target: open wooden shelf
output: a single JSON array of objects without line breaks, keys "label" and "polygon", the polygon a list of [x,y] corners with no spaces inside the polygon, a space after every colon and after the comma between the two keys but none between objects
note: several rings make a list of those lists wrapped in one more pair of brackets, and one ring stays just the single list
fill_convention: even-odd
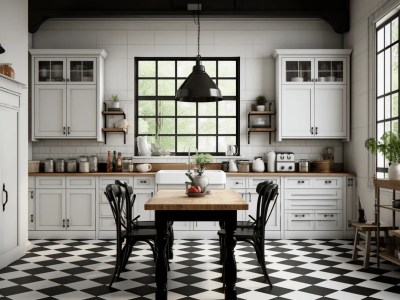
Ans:
[{"label": "open wooden shelf", "polygon": [[384,208],[389,210],[396,211],[400,212],[400,209],[399,208],[395,208],[390,205],[380,205],[381,208]]},{"label": "open wooden shelf", "polygon": [[[124,135],[124,144],[126,144],[126,134],[127,130],[120,128],[102,128],[102,132],[104,132],[104,141],[106,145],[107,139],[107,133],[123,133]],[[124,111],[112,111],[104,110],[103,109],[102,114],[104,117],[104,124],[106,124],[107,116],[121,116],[125,119],[126,119],[126,115]]]},{"label": "open wooden shelf", "polygon": [[254,132],[261,133],[268,133],[269,137],[269,144],[271,144],[271,133],[275,132],[276,130],[275,128],[267,127],[252,127],[251,124],[251,116],[264,116],[268,117],[269,125],[272,126],[272,116],[276,114],[276,112],[270,111],[249,111],[248,114],[247,124],[248,126],[248,144],[250,144],[250,137],[251,133],[256,133]]},{"label": "open wooden shelf", "polygon": [[126,130],[125,130],[121,128],[103,128],[102,131],[105,132],[125,132],[126,134]]},{"label": "open wooden shelf", "polygon": [[106,116],[107,115],[124,115],[125,117],[125,112],[123,111],[102,111],[102,114]]}]

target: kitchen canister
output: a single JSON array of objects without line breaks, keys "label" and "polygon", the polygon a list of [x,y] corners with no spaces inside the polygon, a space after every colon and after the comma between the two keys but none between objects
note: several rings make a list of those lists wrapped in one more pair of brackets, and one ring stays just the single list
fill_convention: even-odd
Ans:
[{"label": "kitchen canister", "polygon": [[301,159],[299,162],[299,172],[309,172],[309,161],[305,159]]},{"label": "kitchen canister", "polygon": [[78,158],[79,166],[79,172],[83,173],[87,173],[91,170],[89,168],[89,164],[88,157],[87,156],[81,156]]},{"label": "kitchen canister", "polygon": [[66,165],[67,172],[71,173],[75,173],[77,170],[77,163],[76,159],[72,159],[72,158],[67,160]]},{"label": "kitchen canister", "polygon": [[44,172],[49,173],[55,172],[54,171],[54,160],[50,158],[49,158],[44,161]]},{"label": "kitchen canister", "polygon": [[267,155],[267,168],[268,172],[275,172],[275,168],[276,154],[272,149]]},{"label": "kitchen canister", "polygon": [[264,161],[260,158],[258,158],[254,160],[252,164],[252,171],[255,172],[264,172],[265,168]]},{"label": "kitchen canister", "polygon": [[92,172],[97,172],[98,170],[98,160],[97,156],[93,155],[89,157],[89,171]]},{"label": "kitchen canister", "polygon": [[133,162],[132,157],[124,157],[122,160],[122,172],[133,172],[134,170],[134,166]]},{"label": "kitchen canister", "polygon": [[55,162],[55,172],[59,173],[63,173],[65,171],[64,166],[65,168],[65,163],[64,159],[57,159]]}]

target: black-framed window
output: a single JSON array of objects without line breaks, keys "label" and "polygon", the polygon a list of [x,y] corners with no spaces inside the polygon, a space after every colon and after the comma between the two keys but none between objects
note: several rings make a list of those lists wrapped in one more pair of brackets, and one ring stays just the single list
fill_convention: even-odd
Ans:
[{"label": "black-framed window", "polygon": [[[400,118],[399,105],[399,22],[400,14],[398,13],[376,28],[376,138],[380,139],[384,132],[391,131],[399,133],[399,120]],[[389,162],[384,158],[382,154],[378,153],[376,157],[376,171],[378,179],[387,177],[388,167]]]},{"label": "black-framed window", "polygon": [[147,135],[149,140],[160,145],[162,153],[169,152],[179,155],[186,155],[189,149],[216,155],[224,155],[229,144],[239,145],[240,139],[239,129],[240,117],[240,61],[240,57],[226,58],[202,58],[202,62],[208,74],[220,88],[224,100],[218,102],[200,103],[193,103],[181,102],[174,100],[175,92],[191,72],[195,62],[194,58],[135,57],[135,137]]}]

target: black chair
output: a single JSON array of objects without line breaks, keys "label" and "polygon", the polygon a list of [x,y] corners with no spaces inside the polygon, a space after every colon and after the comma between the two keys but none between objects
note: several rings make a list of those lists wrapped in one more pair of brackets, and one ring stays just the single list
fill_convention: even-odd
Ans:
[{"label": "black chair", "polygon": [[139,241],[146,242],[152,249],[154,260],[156,260],[156,249],[155,245],[156,235],[156,230],[149,228],[140,228],[135,225],[136,220],[132,219],[132,210],[136,195],[134,195],[132,189],[127,183],[119,181],[118,184],[110,184],[106,186],[105,194],[110,204],[116,224],[116,232],[117,236],[116,247],[116,261],[113,276],[109,286],[111,287],[115,279],[120,277],[120,273],[125,269],[134,245]]},{"label": "black chair", "polygon": [[[239,228],[236,231],[235,236],[237,241],[242,241],[250,243],[254,248],[256,252],[258,262],[262,269],[265,279],[272,288],[272,284],[269,278],[265,261],[265,227],[274,208],[277,200],[278,192],[278,184],[267,184],[262,188],[260,190],[260,195],[258,208],[254,226]],[[222,244],[222,261],[225,261],[225,229],[218,230],[219,237]],[[223,278],[224,276],[224,269],[223,271]]]}]

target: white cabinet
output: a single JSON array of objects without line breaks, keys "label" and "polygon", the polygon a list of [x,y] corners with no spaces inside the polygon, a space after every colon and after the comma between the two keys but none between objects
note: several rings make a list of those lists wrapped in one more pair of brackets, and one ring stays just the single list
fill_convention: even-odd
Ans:
[{"label": "white cabinet", "polygon": [[344,49],[330,50],[318,50],[306,49],[284,50],[280,49],[275,51],[274,56],[276,60],[277,106],[277,140],[288,139],[344,139],[349,140],[350,122],[349,76],[350,56],[351,50]]},{"label": "white cabinet", "polygon": [[286,177],[284,180],[284,213],[285,217],[284,228],[284,238],[342,238],[344,226],[343,219],[345,211],[343,204],[345,194],[343,185],[344,177]]},{"label": "white cabinet", "polygon": [[35,223],[36,215],[35,208],[36,204],[35,203],[35,189],[33,188],[29,188],[28,193],[28,230],[35,230]]},{"label": "white cabinet", "polygon": [[33,100],[33,140],[47,138],[71,138],[94,139],[102,141],[101,129],[102,125],[101,111],[104,98],[103,91],[104,87],[103,78],[104,59],[108,54],[103,50],[78,50],[32,49],[32,80]]},{"label": "white cabinet", "polygon": [[33,238],[53,238],[57,237],[88,238],[94,238],[96,226],[96,181],[95,177],[54,176],[41,176],[36,178],[35,191],[35,200],[32,211],[34,223],[30,225],[30,236]]}]

